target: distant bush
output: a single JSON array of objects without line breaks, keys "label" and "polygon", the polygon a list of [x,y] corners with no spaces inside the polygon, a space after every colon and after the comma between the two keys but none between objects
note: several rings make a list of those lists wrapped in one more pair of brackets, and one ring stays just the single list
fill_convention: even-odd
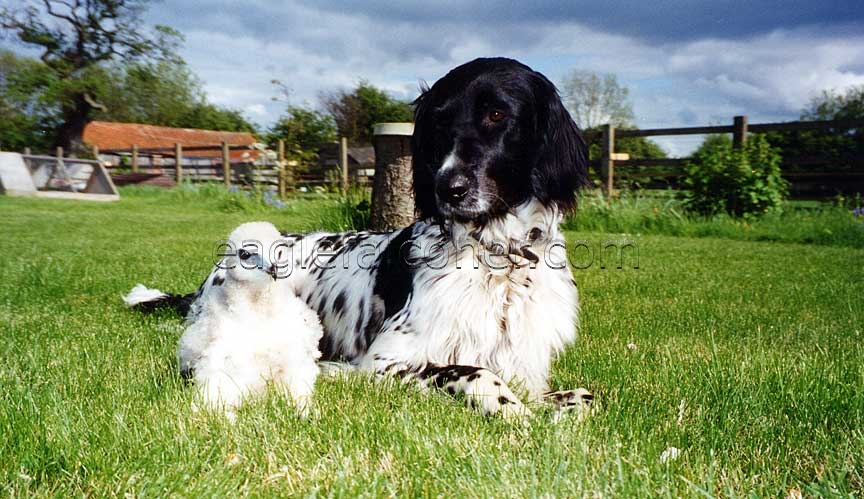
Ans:
[{"label": "distant bush", "polygon": [[753,135],[743,147],[735,149],[727,136],[710,136],[696,153],[694,162],[687,165],[687,175],[684,182],[688,189],[685,193],[685,206],[688,210],[707,216],[724,213],[737,217],[751,218],[779,208],[788,191],[788,183],[781,178],[781,154],[760,135]]}]

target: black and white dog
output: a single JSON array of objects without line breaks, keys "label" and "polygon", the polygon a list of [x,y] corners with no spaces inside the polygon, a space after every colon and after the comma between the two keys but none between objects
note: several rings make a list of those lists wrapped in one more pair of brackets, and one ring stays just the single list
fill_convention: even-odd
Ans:
[{"label": "black and white dog", "polygon": [[[530,411],[515,393],[524,394],[531,403],[545,399],[561,408],[581,408],[590,404],[592,397],[585,389],[547,393],[550,366],[556,355],[575,340],[580,306],[559,225],[564,214],[575,206],[575,192],[587,182],[587,149],[579,130],[563,105],[553,84],[541,74],[516,61],[502,58],[477,59],[456,68],[423,92],[415,103],[415,129],[412,140],[417,222],[393,233],[285,234],[284,245],[294,252],[284,271],[299,295],[319,314],[325,331],[320,347],[324,360],[344,361],[363,370],[408,379],[463,395],[468,404],[486,414],[500,413],[506,417],[527,415]],[[184,296],[164,294],[155,290],[128,297],[127,303],[146,309],[162,304],[195,309],[194,299],[210,286],[218,286],[220,269],[216,268],[196,293]]]}]

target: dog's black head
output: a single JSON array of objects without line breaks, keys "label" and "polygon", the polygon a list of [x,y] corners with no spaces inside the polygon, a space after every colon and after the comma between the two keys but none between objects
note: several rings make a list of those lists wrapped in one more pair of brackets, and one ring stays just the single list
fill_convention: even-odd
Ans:
[{"label": "dog's black head", "polygon": [[587,148],[578,128],[564,107],[553,84],[541,74],[514,60],[501,58],[488,58],[471,61],[452,70],[415,100],[415,127],[412,139],[415,197],[420,218],[454,218],[461,221],[481,221],[505,214],[509,209],[532,198],[564,210],[570,210],[575,202],[575,191],[587,183]]}]

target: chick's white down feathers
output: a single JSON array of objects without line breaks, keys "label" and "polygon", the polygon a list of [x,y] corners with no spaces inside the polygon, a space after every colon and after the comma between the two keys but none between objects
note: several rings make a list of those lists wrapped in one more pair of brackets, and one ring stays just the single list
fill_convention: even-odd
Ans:
[{"label": "chick's white down feathers", "polygon": [[319,317],[297,295],[288,279],[277,278],[281,236],[272,224],[265,222],[253,222],[240,225],[230,234],[224,257],[208,278],[187,319],[187,327],[179,342],[178,355],[181,371],[194,379],[205,406],[225,409],[230,415],[245,396],[263,391],[270,383],[278,389],[287,391],[301,415],[306,415],[318,371],[317,361],[320,356],[318,344],[323,332]]}]

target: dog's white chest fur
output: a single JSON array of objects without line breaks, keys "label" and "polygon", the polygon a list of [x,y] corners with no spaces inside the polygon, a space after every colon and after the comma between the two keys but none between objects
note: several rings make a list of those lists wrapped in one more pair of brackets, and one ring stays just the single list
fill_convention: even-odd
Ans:
[{"label": "dog's white chest fur", "polygon": [[[537,263],[512,255],[492,254],[488,243],[511,240],[513,235],[503,232],[504,227],[487,227],[479,240],[454,233],[456,244],[447,247],[448,264],[442,268],[420,265],[416,271],[409,305],[389,320],[363,360],[367,364],[385,359],[404,359],[417,364],[429,363],[485,366],[517,386],[521,384],[531,398],[538,398],[547,388],[548,368],[554,356],[575,340],[578,305],[577,292],[567,265],[564,246],[557,231],[557,219],[553,218],[541,225],[542,241],[523,243],[529,257],[538,256]],[[507,231],[524,234],[533,229],[515,217],[505,222]],[[425,243],[421,233],[417,243],[422,248]],[[534,223],[543,218],[531,213]]]},{"label": "dog's white chest fur", "polygon": [[[423,300],[426,292],[431,296],[444,297],[460,306],[447,315],[443,308],[429,308],[418,311],[413,320],[420,324],[427,324],[433,333],[424,335],[426,356],[431,362],[446,364],[482,365],[517,385],[522,381],[531,395],[538,395],[546,389],[546,371],[553,355],[561,350],[574,339],[575,303],[575,291],[563,278],[538,265],[536,269],[518,268],[505,273],[495,273],[486,268],[455,270],[444,278],[416,290],[417,298]],[[567,310],[573,311],[568,315],[561,312]]]}]

